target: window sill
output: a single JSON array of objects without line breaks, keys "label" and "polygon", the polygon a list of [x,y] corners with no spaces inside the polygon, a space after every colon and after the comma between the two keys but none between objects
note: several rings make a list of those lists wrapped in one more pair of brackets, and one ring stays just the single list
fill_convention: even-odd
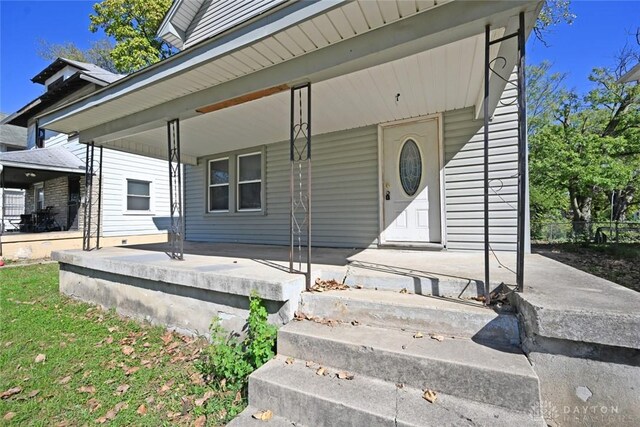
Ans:
[{"label": "window sill", "polygon": [[249,210],[237,211],[225,211],[205,212],[203,215],[204,218],[219,217],[228,217],[251,216],[266,216],[266,210],[253,210],[247,211]]},{"label": "window sill", "polygon": [[125,211],[124,210],[123,215],[128,216],[154,216],[156,215],[155,212],[151,211]]}]

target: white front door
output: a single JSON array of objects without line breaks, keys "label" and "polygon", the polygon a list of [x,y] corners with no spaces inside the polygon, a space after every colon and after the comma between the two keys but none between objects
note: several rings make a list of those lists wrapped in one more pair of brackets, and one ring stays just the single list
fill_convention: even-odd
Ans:
[{"label": "white front door", "polygon": [[382,179],[383,187],[383,222],[384,228],[381,234],[381,243],[394,244],[409,244],[441,243],[440,168],[440,148],[438,131],[438,118],[405,124],[382,127],[383,173]]}]

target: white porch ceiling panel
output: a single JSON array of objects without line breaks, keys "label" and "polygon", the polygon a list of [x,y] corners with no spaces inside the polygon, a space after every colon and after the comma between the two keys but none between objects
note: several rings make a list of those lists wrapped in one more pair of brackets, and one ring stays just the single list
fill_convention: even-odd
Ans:
[{"label": "white porch ceiling panel", "polygon": [[[415,117],[473,106],[482,87],[482,70],[484,42],[483,36],[476,36],[405,58],[321,82],[312,85],[312,128],[314,134],[318,134]],[[181,138],[182,152],[192,160],[198,157],[286,140],[289,136],[290,96],[289,91],[225,109],[197,116],[181,122]],[[153,155],[153,147],[166,140],[166,129],[160,128],[108,142],[104,146],[127,150],[142,151],[147,155]],[[165,149],[157,154],[163,158]]]},{"label": "white porch ceiling panel", "polygon": [[365,33],[371,30],[444,4],[452,0],[429,1],[399,0],[359,0],[351,2],[293,26],[240,49],[219,57],[214,60],[190,70],[141,88],[134,93],[90,106],[83,111],[81,119],[75,114],[57,121],[51,128],[57,131],[69,133],[94,127],[196,92],[224,83]]}]

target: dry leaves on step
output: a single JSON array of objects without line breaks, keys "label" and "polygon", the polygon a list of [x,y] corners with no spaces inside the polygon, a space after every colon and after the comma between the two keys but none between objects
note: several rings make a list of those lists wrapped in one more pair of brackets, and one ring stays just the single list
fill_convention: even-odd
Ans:
[{"label": "dry leaves on step", "polygon": [[359,289],[363,289],[363,286],[359,284],[358,284],[354,286],[356,287],[354,288]]},{"label": "dry leaves on step", "polygon": [[285,362],[285,364],[290,365],[294,363],[294,358],[290,357],[288,357]]},{"label": "dry leaves on step", "polygon": [[273,414],[271,410],[264,410],[253,414],[252,417],[255,419],[262,421],[266,421],[270,420],[273,416]]},{"label": "dry leaves on step", "polygon": [[297,310],[294,314],[294,320],[299,321],[306,320],[308,317],[305,313],[298,311]]},{"label": "dry leaves on step", "polygon": [[420,332],[416,332],[413,336],[413,338],[420,339],[418,338],[422,338],[425,336]]},{"label": "dry leaves on step", "polygon": [[430,403],[434,403],[436,401],[437,397],[436,392],[432,390],[428,389],[425,389],[422,397]]},{"label": "dry leaves on step", "polygon": [[406,288],[402,288],[399,292],[401,294],[407,294],[408,292]]},{"label": "dry leaves on step", "polygon": [[351,325],[356,326],[360,325],[359,324],[359,321],[357,320],[352,320],[351,323]]},{"label": "dry leaves on step", "polygon": [[195,403],[196,406],[203,406],[206,401],[215,396],[215,392],[211,391],[206,391],[202,398],[196,399],[194,403]]},{"label": "dry leaves on step", "polygon": [[340,283],[333,279],[329,280],[324,280],[317,278],[314,285],[311,287],[311,291],[320,292],[331,290],[345,290],[349,288],[346,284]]},{"label": "dry leaves on step", "polygon": [[444,339],[445,338],[441,335],[437,335],[435,334],[430,336],[432,340],[433,339],[437,341],[440,342],[442,342]]},{"label": "dry leaves on step", "polygon": [[139,415],[143,415],[147,414],[147,408],[145,404],[141,404],[137,409],[136,411]]},{"label": "dry leaves on step", "polygon": [[327,374],[327,372],[325,368],[324,367],[320,367],[316,372],[316,375],[321,376],[323,376]]},{"label": "dry leaves on step", "polygon": [[193,425],[195,427],[205,427],[206,423],[206,416],[204,415],[202,415],[197,418],[196,419]]},{"label": "dry leaves on step", "polygon": [[1,393],[0,398],[5,399],[6,399],[12,396],[21,392],[23,388],[19,387],[13,387]]},{"label": "dry leaves on step", "polygon": [[78,392],[84,393],[93,394],[96,392],[96,388],[95,387],[91,385],[92,386],[82,386],[77,389]]},{"label": "dry leaves on step", "polygon": [[45,354],[38,354],[35,358],[35,363],[41,363],[45,361],[46,359],[46,358]]},{"label": "dry leaves on step", "polygon": [[313,367],[314,363],[313,361],[307,361],[305,364],[305,366],[309,368]]},{"label": "dry leaves on step", "polygon": [[342,379],[351,380],[354,378],[354,374],[344,371],[342,371],[336,374],[339,379]]}]

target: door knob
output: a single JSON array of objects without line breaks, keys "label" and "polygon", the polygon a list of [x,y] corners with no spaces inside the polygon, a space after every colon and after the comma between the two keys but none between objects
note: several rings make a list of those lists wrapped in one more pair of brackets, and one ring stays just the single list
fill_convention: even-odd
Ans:
[{"label": "door knob", "polygon": [[390,191],[386,191],[385,198],[387,201],[391,199],[390,195]]}]

